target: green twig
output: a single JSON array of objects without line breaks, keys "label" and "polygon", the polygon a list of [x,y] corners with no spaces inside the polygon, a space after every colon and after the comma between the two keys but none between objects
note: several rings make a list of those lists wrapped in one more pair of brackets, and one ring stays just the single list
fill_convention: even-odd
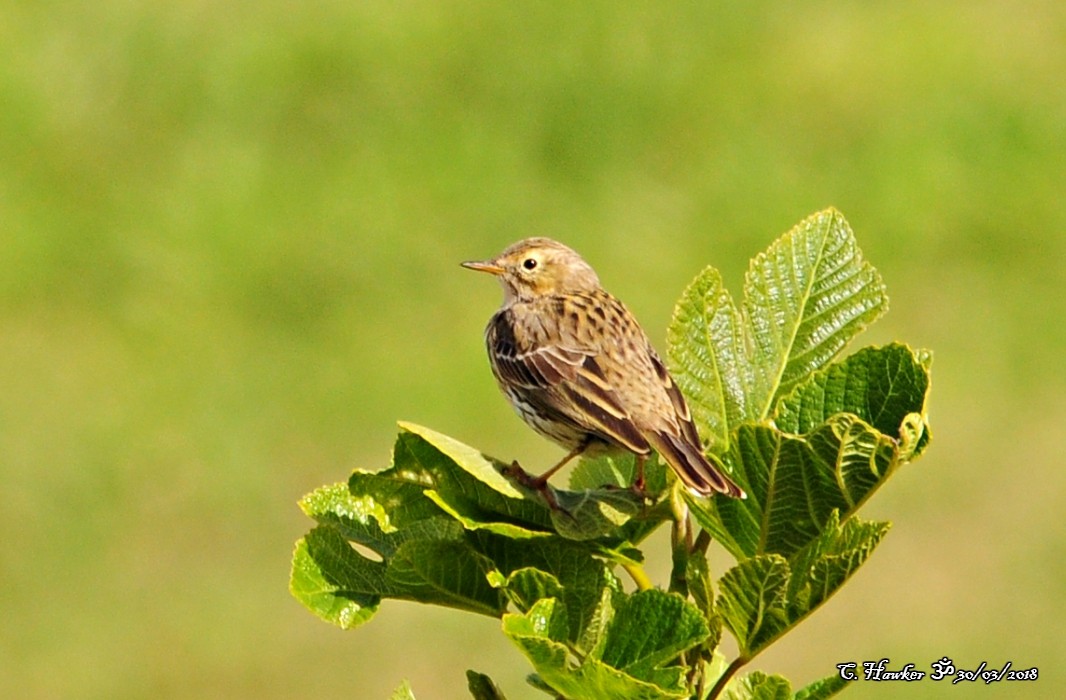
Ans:
[{"label": "green twig", "polygon": [[739,656],[732,661],[715,684],[706,700],[714,700],[722,693],[732,676],[743,666],[749,661],[742,656]]},{"label": "green twig", "polygon": [[701,529],[690,551],[693,553],[706,553],[711,542],[711,537],[707,531]]},{"label": "green twig", "polygon": [[639,590],[650,590],[655,587],[644,570],[643,566],[637,563],[623,563],[622,567],[629,575],[633,580]]},{"label": "green twig", "polygon": [[669,590],[688,597],[688,590],[687,572],[689,555],[692,544],[692,529],[687,505],[680,491],[680,482],[678,482],[670,493],[670,499],[672,522],[671,538],[673,567],[671,572]]}]

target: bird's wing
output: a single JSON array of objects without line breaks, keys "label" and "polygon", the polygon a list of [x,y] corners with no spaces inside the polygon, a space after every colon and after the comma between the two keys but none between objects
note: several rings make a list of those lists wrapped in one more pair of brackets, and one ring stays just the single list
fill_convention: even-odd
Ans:
[{"label": "bird's wing", "polygon": [[670,425],[665,429],[654,430],[647,434],[648,441],[673,468],[684,483],[692,490],[703,496],[719,491],[735,498],[746,498],[744,491],[724,473],[724,468],[718,460],[704,453],[699,436],[686,401],[657,353],[649,346],[649,353],[655,373],[661,382],[672,406],[677,432]]},{"label": "bird's wing", "polygon": [[633,420],[631,415],[618,394],[606,378],[601,364],[595,356],[588,355],[578,369],[573,380],[561,383],[555,388],[568,404],[577,409],[573,417],[608,439],[638,454],[646,454],[650,449],[649,443]]},{"label": "bird's wing", "polygon": [[647,434],[649,442],[672,468],[685,485],[702,497],[717,492],[723,493],[735,498],[746,498],[745,492],[724,473],[724,468],[716,458],[710,458],[699,449],[698,442],[694,444],[683,437],[663,431],[654,431]]},{"label": "bird's wing", "polygon": [[513,318],[508,310],[495,315],[486,330],[486,339],[494,370],[500,380],[514,386],[529,389],[546,389],[565,381],[572,381],[589,352],[575,348],[567,348],[553,344],[531,345],[527,339],[516,337]]},{"label": "bird's wing", "polygon": [[634,423],[629,412],[606,376],[598,357],[600,349],[592,346],[583,347],[573,340],[536,344],[515,336],[513,319],[504,312],[495,317],[489,327],[487,337],[495,371],[500,381],[525,390],[527,401],[540,405],[545,414],[559,416],[588,431],[637,453],[647,453],[651,447]]},{"label": "bird's wing", "polygon": [[689,408],[680,390],[672,378],[661,359],[654,349],[649,347],[649,354],[656,376],[660,381],[673,408],[673,413],[682,436],[693,445],[699,447],[701,442]]}]

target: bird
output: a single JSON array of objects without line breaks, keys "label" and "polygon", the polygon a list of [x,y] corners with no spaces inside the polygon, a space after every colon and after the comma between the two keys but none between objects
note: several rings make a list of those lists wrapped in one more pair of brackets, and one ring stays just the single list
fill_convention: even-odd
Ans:
[{"label": "bird", "polygon": [[692,415],[683,396],[648,337],[628,308],[603,288],[593,268],[575,250],[547,237],[532,237],[514,243],[491,260],[461,262],[465,268],[494,275],[503,286],[503,302],[484,329],[491,368],[500,389],[521,418],[537,432],[568,450],[565,457],[537,478],[527,477],[527,484],[547,493],[547,480],[577,456],[608,451],[629,451],[637,457],[633,490],[643,493],[643,465],[654,448],[690,491],[701,497],[719,493],[745,499],[745,492],[705,455]]}]

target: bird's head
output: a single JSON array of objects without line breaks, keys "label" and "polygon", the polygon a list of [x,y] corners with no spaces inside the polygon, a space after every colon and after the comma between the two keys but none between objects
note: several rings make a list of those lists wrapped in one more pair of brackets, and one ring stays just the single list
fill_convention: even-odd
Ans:
[{"label": "bird's head", "polygon": [[498,277],[505,292],[505,304],[515,301],[525,301],[544,296],[596,291],[600,285],[596,273],[577,253],[568,247],[549,238],[538,237],[526,239],[513,244],[497,256],[489,260],[463,262],[462,267],[490,273]]}]

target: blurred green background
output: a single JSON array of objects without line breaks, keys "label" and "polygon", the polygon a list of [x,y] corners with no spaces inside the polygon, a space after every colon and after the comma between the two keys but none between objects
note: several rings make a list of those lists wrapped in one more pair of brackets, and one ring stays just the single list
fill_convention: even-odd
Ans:
[{"label": "blurred green background", "polygon": [[[1066,652],[1061,623],[1066,613],[1066,473],[1063,469],[1066,223],[1066,5],[1057,2],[725,3],[257,2],[16,2],[0,6],[0,523],[0,696],[21,698],[384,697],[406,677],[421,698],[462,698],[467,667],[489,672],[513,698],[542,697],[523,684],[528,667],[490,619],[388,601],[369,626],[346,634],[311,617],[286,592],[291,545],[310,525],[295,506],[301,494],[362,468],[387,466],[397,418],[423,423],[502,457],[547,464],[560,452],[523,426],[496,391],[482,348],[482,328],[501,298],[496,284],[457,267],[528,235],[551,235],[578,248],[662,346],[673,302],[703,265],[715,264],[738,292],[748,259],[809,213],[835,204],[888,284],[893,309],[860,343],[900,340],[934,349],[933,448],[871,501],[866,514],[896,522],[877,554],[832,602],[752,665],[803,682],[834,672],[838,661],[890,658],[893,667],[951,656],[959,666],[1039,666],[1040,682],[993,685],[981,692],[994,697],[1058,697]],[[906,685],[858,684],[847,698],[968,697],[975,690],[926,682]]]}]

